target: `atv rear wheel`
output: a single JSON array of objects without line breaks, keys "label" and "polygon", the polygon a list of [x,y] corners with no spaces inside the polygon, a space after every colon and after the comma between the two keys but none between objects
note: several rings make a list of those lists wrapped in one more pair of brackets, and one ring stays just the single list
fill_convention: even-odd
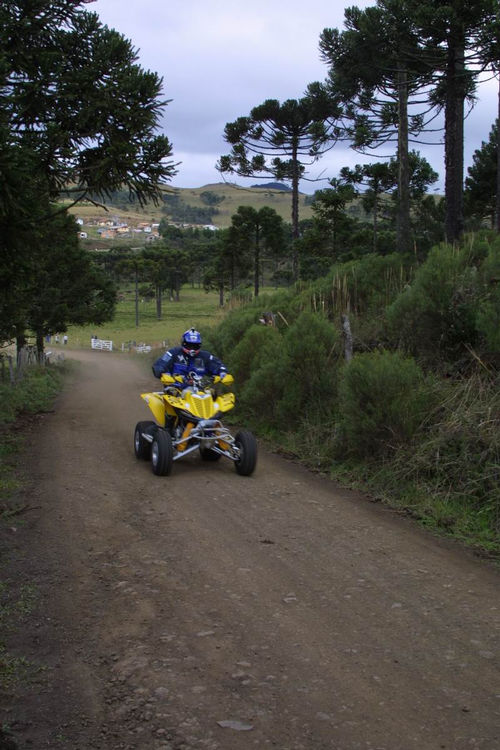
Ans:
[{"label": "atv rear wheel", "polygon": [[170,474],[173,463],[173,448],[172,439],[170,433],[165,430],[160,428],[154,437],[151,448],[151,460],[152,470],[154,474],[164,476]]},{"label": "atv rear wheel", "polygon": [[235,468],[238,474],[245,476],[248,476],[252,474],[255,468],[257,460],[257,441],[253,434],[247,430],[240,430],[235,437],[235,443],[239,451],[239,457],[235,462]]},{"label": "atv rear wheel", "polygon": [[151,455],[151,443],[143,437],[143,433],[148,432],[156,424],[152,421],[142,421],[136,424],[134,435],[134,450],[135,454],[138,459],[149,460]]}]

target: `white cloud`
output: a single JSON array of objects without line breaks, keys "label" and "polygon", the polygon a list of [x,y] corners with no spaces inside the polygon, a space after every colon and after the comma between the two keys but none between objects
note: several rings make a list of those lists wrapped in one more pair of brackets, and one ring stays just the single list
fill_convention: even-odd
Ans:
[{"label": "white cloud", "polygon": [[[214,165],[221,154],[229,152],[223,138],[224,124],[249,113],[251,108],[269,98],[281,100],[301,97],[308,83],[325,78],[327,69],[320,59],[318,46],[320,33],[326,27],[343,28],[344,9],[353,3],[349,1],[311,0],[252,0],[161,0],[98,0],[86,8],[98,13],[102,21],[125,35],[139,51],[139,62],[144,68],[156,71],[164,80],[164,96],[172,101],[165,109],[162,125],[174,148],[174,160],[183,162],[173,183],[180,187],[192,187],[221,181]],[[466,166],[470,165],[473,151],[487,138],[497,111],[496,97],[497,81],[481,86],[479,103],[466,122]],[[367,161],[350,149],[335,147],[311,172],[316,175],[324,170],[329,177],[335,176],[341,166]],[[442,148],[420,149],[443,177]],[[374,4],[372,0],[359,0],[353,4],[362,8]],[[310,192],[316,186],[303,183],[303,191]]]}]

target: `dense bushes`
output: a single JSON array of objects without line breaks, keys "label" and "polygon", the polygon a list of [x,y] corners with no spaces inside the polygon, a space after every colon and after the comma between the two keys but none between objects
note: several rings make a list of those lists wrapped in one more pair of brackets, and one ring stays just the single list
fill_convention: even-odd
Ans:
[{"label": "dense bushes", "polygon": [[495,242],[489,248],[481,267],[481,280],[483,293],[479,305],[476,321],[478,333],[482,337],[486,354],[500,354],[500,239],[496,238]]},{"label": "dense bushes", "polygon": [[62,366],[43,367],[33,366],[26,370],[23,378],[14,385],[7,383],[0,383],[0,430],[7,424],[12,423],[19,414],[34,414],[45,411],[51,408],[55,396],[60,389],[62,380]]},{"label": "dense bushes", "polygon": [[[461,247],[437,246],[417,269],[396,256],[366,256],[359,260],[335,266],[327,277],[257,300],[229,314],[209,338],[236,375],[239,413],[247,422],[272,435],[310,464],[339,476],[363,477],[372,491],[385,495],[430,523],[495,549],[500,547],[500,400],[497,374],[500,355],[500,238],[487,232],[480,237],[466,238]],[[348,313],[354,335],[354,358],[347,364],[343,357],[341,313]],[[263,326],[258,321],[265,309],[275,312],[276,327]]]},{"label": "dense bushes", "polygon": [[302,312],[291,325],[280,331],[272,327],[257,325],[251,326],[230,354],[227,360],[239,383],[239,401],[242,412],[249,418],[259,422],[277,419],[281,430],[299,425],[310,410],[330,410],[335,393],[335,361],[338,355],[338,335],[333,326],[324,318],[309,312]]},{"label": "dense bushes", "polygon": [[467,241],[461,248],[445,245],[433,248],[427,259],[416,272],[414,281],[387,309],[388,330],[394,342],[433,368],[438,364],[449,365],[461,360],[471,346],[495,354],[500,351],[498,329],[500,318],[500,239],[494,236],[491,242],[480,239]]},{"label": "dense bushes", "polygon": [[423,373],[414,360],[402,357],[399,353],[377,352],[358,355],[342,372],[339,387],[339,414],[342,438],[342,449],[348,454],[363,458],[386,455],[400,445],[408,443],[428,413],[430,388],[426,386]]}]

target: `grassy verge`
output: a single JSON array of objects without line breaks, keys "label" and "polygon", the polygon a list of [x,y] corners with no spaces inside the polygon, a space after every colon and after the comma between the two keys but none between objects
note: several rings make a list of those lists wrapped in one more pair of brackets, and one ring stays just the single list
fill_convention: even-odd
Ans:
[{"label": "grassy verge", "polygon": [[[58,365],[44,368],[33,367],[27,370],[23,379],[14,385],[7,383],[0,383],[0,533],[16,518],[16,525],[20,524],[19,517],[23,508],[15,501],[15,493],[22,487],[23,479],[19,471],[19,458],[27,428],[34,415],[48,411],[52,408],[55,397],[60,390],[67,365]],[[0,690],[8,692],[20,682],[24,683],[30,680],[40,671],[40,667],[31,663],[22,656],[16,656],[10,653],[4,641],[8,633],[21,626],[23,618],[30,613],[37,600],[37,591],[33,585],[4,580],[4,566],[7,549],[0,549],[0,558],[2,577],[0,584]]]},{"label": "grassy verge", "polygon": [[[344,486],[367,493],[371,498],[413,518],[433,533],[458,540],[482,556],[500,561],[500,512],[499,465],[497,449],[498,431],[486,442],[484,435],[481,442],[470,421],[470,412],[462,411],[461,416],[468,429],[460,435],[457,450],[457,436],[456,413],[452,413],[433,430],[411,446],[402,447],[385,459],[359,460],[338,457],[334,425],[320,425],[305,420],[297,432],[271,436],[273,442],[313,470],[326,474]],[[478,423],[484,429],[484,420]]]},{"label": "grassy verge", "polygon": [[66,365],[59,365],[45,368],[34,367],[27,370],[24,378],[14,385],[7,383],[0,383],[0,519],[9,511],[8,500],[13,490],[19,486],[19,480],[16,469],[17,457],[23,444],[23,421],[36,414],[45,412],[51,409],[56,395],[60,390]]},{"label": "grassy verge", "polygon": [[24,377],[13,385],[8,382],[0,383],[0,510],[2,506],[2,502],[9,494],[17,481],[15,473],[16,459],[23,444],[26,423],[35,415],[46,412],[51,410],[56,396],[60,391],[64,377],[70,367],[66,362],[46,367],[35,366],[26,370]]}]

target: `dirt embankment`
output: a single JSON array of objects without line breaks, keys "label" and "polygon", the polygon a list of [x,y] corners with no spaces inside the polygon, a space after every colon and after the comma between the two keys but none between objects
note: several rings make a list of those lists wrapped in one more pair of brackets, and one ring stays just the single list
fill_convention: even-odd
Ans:
[{"label": "dirt embankment", "polygon": [[31,482],[21,502],[33,506],[23,522],[1,530],[4,572],[13,582],[35,584],[39,601],[16,635],[9,636],[10,648],[45,668],[31,684],[1,696],[2,716],[19,748],[78,750],[149,750],[277,748],[283,750],[494,750],[500,746],[500,688],[498,653],[500,601],[498,569],[450,543],[436,539],[398,515],[278,457],[261,453],[256,472],[250,479],[238,476],[229,462],[202,463],[196,455],[175,463],[171,477],[154,477],[148,464],[136,460],[131,449],[134,424],[149,415],[138,394],[154,385],[134,359],[104,352],[81,352],[78,372],[58,402],[56,411],[42,420],[40,430],[26,456]]}]

